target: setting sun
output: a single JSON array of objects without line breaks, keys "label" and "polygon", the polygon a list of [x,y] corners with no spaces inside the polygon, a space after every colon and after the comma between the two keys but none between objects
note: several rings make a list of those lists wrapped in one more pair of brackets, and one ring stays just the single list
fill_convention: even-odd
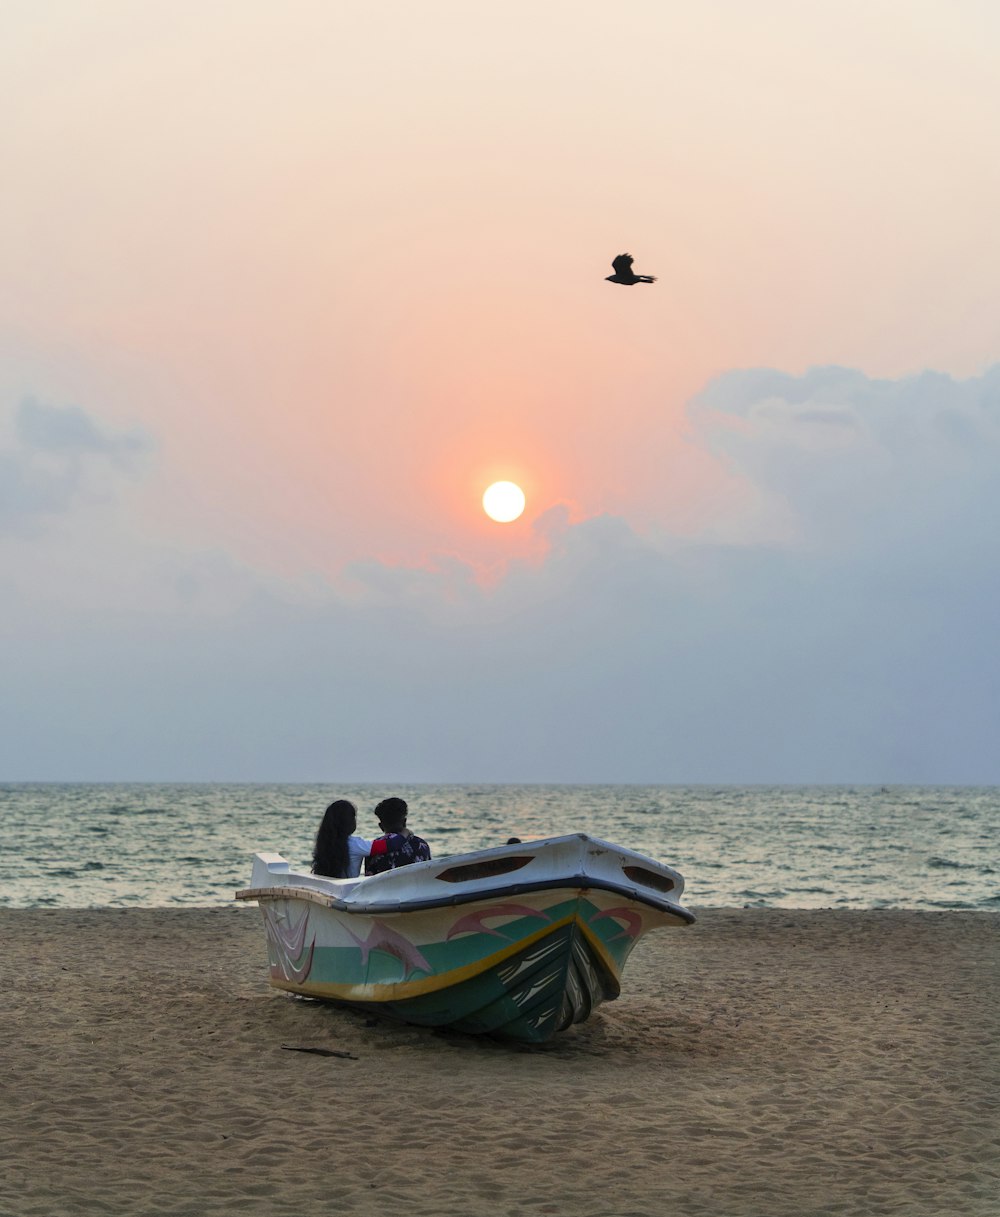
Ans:
[{"label": "setting sun", "polygon": [[492,484],[483,495],[483,507],[487,515],[496,522],[507,523],[515,520],[524,512],[525,496],[521,488],[512,482],[503,481]]}]

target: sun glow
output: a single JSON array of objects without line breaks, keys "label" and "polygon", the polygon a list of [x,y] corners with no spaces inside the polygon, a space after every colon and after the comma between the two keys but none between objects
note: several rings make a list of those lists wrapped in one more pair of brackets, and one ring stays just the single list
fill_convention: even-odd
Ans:
[{"label": "sun glow", "polygon": [[496,522],[507,523],[516,520],[525,509],[525,496],[521,488],[512,482],[502,481],[492,484],[483,495],[483,508],[487,515]]}]

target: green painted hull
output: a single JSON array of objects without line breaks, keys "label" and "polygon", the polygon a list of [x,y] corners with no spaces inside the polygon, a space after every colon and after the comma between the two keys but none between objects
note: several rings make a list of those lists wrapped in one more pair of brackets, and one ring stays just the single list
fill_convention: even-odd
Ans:
[{"label": "green painted hull", "polygon": [[560,928],[505,960],[472,978],[436,992],[396,1002],[358,1003],[364,1008],[413,1024],[449,1028],[459,1032],[488,1035],[528,1042],[544,1042],[573,1023],[584,1021],[601,1001],[616,998],[620,990],[617,981],[602,968],[577,926],[569,925]]}]

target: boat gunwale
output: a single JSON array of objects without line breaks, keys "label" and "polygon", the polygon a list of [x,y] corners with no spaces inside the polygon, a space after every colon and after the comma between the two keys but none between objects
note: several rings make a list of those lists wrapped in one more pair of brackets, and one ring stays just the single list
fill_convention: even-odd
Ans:
[{"label": "boat gunwale", "polygon": [[635,887],[588,875],[578,873],[573,875],[542,879],[514,884],[499,884],[473,891],[443,893],[439,898],[430,897],[375,901],[364,904],[349,902],[315,888],[289,885],[242,889],[235,893],[235,899],[245,901],[301,899],[340,912],[373,916],[440,908],[538,891],[568,889],[578,892],[597,889],[611,892],[677,917],[689,925],[696,921],[695,915],[681,905],[639,890]]}]

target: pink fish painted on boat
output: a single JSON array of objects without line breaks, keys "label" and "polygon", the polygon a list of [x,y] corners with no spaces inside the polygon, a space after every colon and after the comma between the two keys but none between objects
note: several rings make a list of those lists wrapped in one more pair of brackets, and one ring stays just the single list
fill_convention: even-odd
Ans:
[{"label": "pink fish painted on boat", "polygon": [[434,970],[416,946],[406,938],[378,919],[374,919],[372,928],[367,937],[363,940],[348,929],[347,932],[360,949],[362,966],[367,966],[371,952],[377,950],[383,951],[400,961],[404,968],[403,979],[407,979],[412,971],[420,970],[429,974]]},{"label": "pink fish painted on boat", "polygon": [[516,904],[500,904],[481,911],[467,914],[456,921],[446,934],[446,940],[464,932],[478,932],[502,938],[508,937],[499,930],[485,926],[482,922],[488,918],[504,916],[524,916],[538,918],[546,922],[552,921],[548,915],[536,909]]},{"label": "pink fish painted on boat", "polygon": [[608,918],[625,923],[625,927],[608,941],[616,941],[622,938],[637,938],[642,931],[642,916],[633,910],[623,907],[617,907],[600,912],[590,918],[589,925],[603,919]]}]

